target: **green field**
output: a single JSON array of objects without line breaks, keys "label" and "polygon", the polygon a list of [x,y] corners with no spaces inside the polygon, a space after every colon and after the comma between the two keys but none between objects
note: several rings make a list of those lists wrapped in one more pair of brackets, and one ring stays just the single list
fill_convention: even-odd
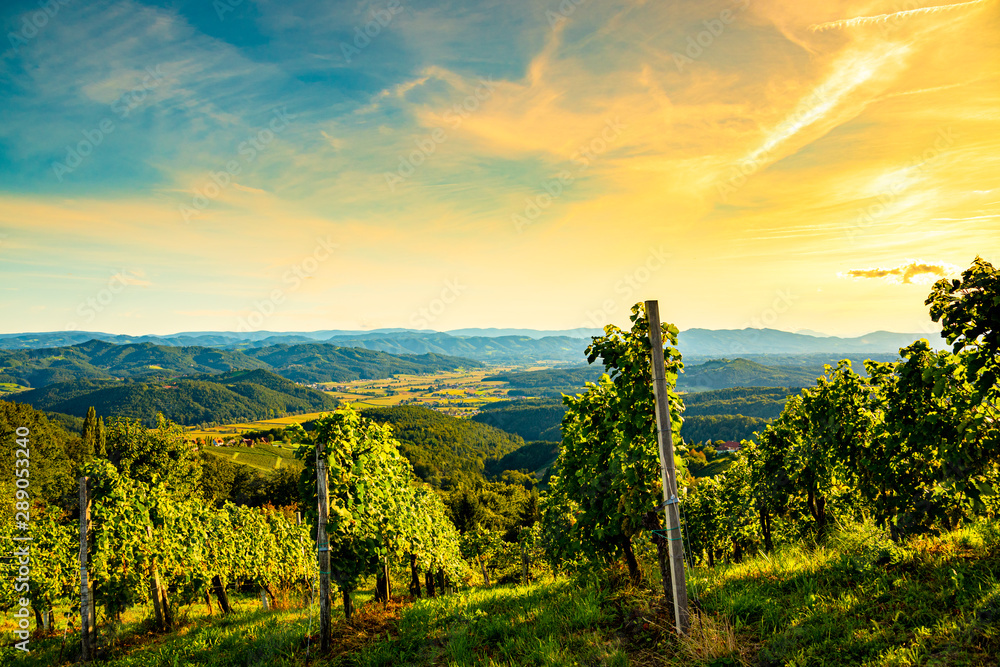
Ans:
[{"label": "green field", "polygon": [[[322,383],[317,386],[342,403],[349,403],[357,409],[406,405],[419,405],[432,408],[453,416],[470,416],[476,413],[482,405],[506,399],[506,384],[501,382],[483,382],[483,378],[490,373],[485,370],[442,372],[431,375],[398,375],[388,379]],[[252,430],[264,430],[317,419],[323,413],[309,413],[264,420],[228,424],[208,428],[188,427],[184,433],[189,440],[212,438],[230,438]]]},{"label": "green field", "polygon": [[29,388],[14,383],[0,382],[0,396],[26,390]]},{"label": "green field", "polygon": [[281,428],[294,423],[301,423],[315,419],[324,414],[318,412],[250,422],[242,422],[202,429],[195,427],[185,428],[185,437],[192,441],[198,438],[224,438],[238,436],[248,431],[259,430],[265,430],[277,427]]},{"label": "green field", "polygon": [[500,370],[510,370],[506,367],[468,371],[441,372],[431,375],[398,375],[388,379],[372,380],[357,380],[352,382],[324,383],[320,386],[336,399],[350,403],[358,408],[403,405],[421,405],[455,416],[471,416],[488,403],[507,399],[507,383],[494,381],[484,382],[483,378]]},{"label": "green field", "polygon": [[262,471],[273,471],[285,468],[302,469],[303,463],[294,458],[294,446],[290,448],[271,445],[256,445],[252,448],[244,447],[224,447],[206,446],[202,451],[210,455],[225,459],[231,462],[246,465]]}]

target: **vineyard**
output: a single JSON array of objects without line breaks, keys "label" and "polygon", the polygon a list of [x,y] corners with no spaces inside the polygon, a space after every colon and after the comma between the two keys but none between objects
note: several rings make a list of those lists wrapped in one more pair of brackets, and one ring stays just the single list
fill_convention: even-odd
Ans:
[{"label": "vineyard", "polygon": [[[282,507],[206,503],[200,495],[200,461],[181,428],[162,419],[154,430],[130,419],[113,419],[106,429],[88,416],[81,445],[76,489],[47,490],[53,502],[18,505],[2,517],[3,544],[21,548],[30,533],[30,589],[15,589],[20,564],[6,552],[0,608],[17,611],[26,597],[33,616],[32,658],[14,647],[28,637],[9,632],[0,656],[33,664],[71,664],[82,660],[112,664],[504,664],[906,665],[929,664],[995,665],[1000,651],[1000,534],[994,524],[1000,512],[1000,273],[979,257],[960,279],[936,283],[926,302],[953,350],[936,352],[923,340],[904,347],[897,362],[866,362],[863,376],[844,360],[786,402],[779,416],[742,446],[724,473],[696,478],[685,469],[691,453],[680,437],[684,403],[674,389],[683,366],[674,325],[663,323],[666,395],[654,393],[649,319],[642,303],[633,307],[629,331],[609,324],[586,351],[590,362],[602,362],[606,373],[575,396],[565,396],[559,454],[545,492],[521,493],[517,512],[505,507],[496,486],[433,488],[416,476],[389,424],[345,407],[320,417],[310,433],[298,430],[298,504]],[[661,519],[665,496],[655,403],[659,396],[668,407],[659,428],[671,431],[677,454],[680,536]],[[673,633],[670,553],[682,548],[692,612],[691,628],[680,636]],[[26,433],[3,421],[4,445],[31,446]],[[203,647],[205,641],[233,652],[229,659]],[[204,618],[191,615],[195,604],[209,611]],[[335,603],[343,619],[328,618]],[[156,656],[138,646],[159,645]]]}]

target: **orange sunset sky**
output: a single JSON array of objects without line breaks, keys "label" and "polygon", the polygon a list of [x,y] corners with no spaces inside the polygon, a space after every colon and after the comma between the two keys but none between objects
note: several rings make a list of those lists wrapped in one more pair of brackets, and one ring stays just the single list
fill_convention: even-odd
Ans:
[{"label": "orange sunset sky", "polygon": [[[0,64],[0,332],[78,329],[133,334],[231,330],[256,311],[263,330],[282,331],[392,327],[524,327],[554,329],[626,323],[629,306],[642,299],[659,298],[662,317],[682,327],[808,329],[843,336],[878,330],[933,331],[923,302],[934,279],[958,274],[978,255],[1000,263],[1000,2],[793,1],[703,2],[563,0],[440,2],[69,2],[40,22],[37,3],[3,3],[4,52]],[[427,317],[418,315],[437,299],[448,305]]]}]

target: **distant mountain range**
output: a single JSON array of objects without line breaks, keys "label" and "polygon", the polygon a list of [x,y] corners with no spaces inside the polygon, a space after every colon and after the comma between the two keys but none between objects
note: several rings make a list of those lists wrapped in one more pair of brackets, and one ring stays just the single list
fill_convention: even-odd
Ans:
[{"label": "distant mountain range", "polygon": [[[164,336],[130,336],[79,331],[42,333],[0,334],[0,349],[23,350],[70,346],[93,340],[125,345],[148,343],[161,346],[214,348],[219,350],[244,351],[278,345],[296,346],[320,343],[397,354],[458,356],[490,364],[530,364],[542,362],[569,364],[584,364],[584,351],[594,335],[601,335],[601,329],[580,329],[567,330],[495,329],[461,329],[448,332],[396,329],[365,331],[330,330],[311,332],[187,332]],[[681,332],[678,345],[685,358],[701,361],[714,358],[768,358],[795,355],[823,355],[829,357],[864,355],[895,355],[899,348],[925,337],[935,348],[945,348],[944,341],[936,334],[876,332],[851,338],[817,335],[813,332],[793,333],[769,329],[713,330],[696,328]],[[251,357],[260,358],[258,354],[247,352]]]},{"label": "distant mountain range", "polygon": [[844,338],[832,336],[819,336],[812,333],[793,333],[769,329],[748,329],[738,330],[724,330],[692,329],[681,332],[679,339],[679,348],[684,356],[711,357],[715,358],[754,355],[783,355],[832,354],[836,355],[873,354],[897,354],[899,349],[921,338],[927,339],[934,348],[943,349],[947,346],[940,334],[912,333],[898,333],[879,331],[852,338]]},{"label": "distant mountain range", "polygon": [[[802,387],[814,385],[818,376],[823,374],[824,360],[810,365],[765,365],[748,359],[732,359],[713,360],[698,364],[686,364],[684,371],[677,379],[677,390],[692,392],[739,387]],[[505,381],[511,388],[510,396],[558,397],[562,394],[574,394],[582,392],[585,382],[596,382],[605,369],[598,360],[591,366],[571,368],[502,373],[485,377],[486,381]],[[856,369],[860,374],[865,372],[859,365]]]}]

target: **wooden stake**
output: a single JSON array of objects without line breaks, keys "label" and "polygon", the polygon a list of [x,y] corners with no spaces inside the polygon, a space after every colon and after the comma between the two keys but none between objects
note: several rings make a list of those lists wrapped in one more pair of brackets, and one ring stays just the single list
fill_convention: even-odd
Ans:
[{"label": "wooden stake", "polygon": [[690,623],[684,568],[678,502],[670,412],[665,373],[665,363],[663,353],[663,342],[657,300],[645,301],[651,348],[651,361],[659,451],[669,554],[670,558],[676,631],[680,634],[687,634]]},{"label": "wooden stake", "polygon": [[[328,490],[327,463],[325,459],[323,443],[319,442],[316,447],[316,460],[318,507],[317,540],[318,558],[320,577],[320,619],[321,651],[326,652],[330,649],[331,635],[330,563],[329,547],[327,529],[329,511],[328,504]],[[345,604],[345,614],[350,621],[350,609]]]},{"label": "wooden stake", "polygon": [[[158,629],[162,631],[166,628],[165,613],[162,607],[160,592],[161,587],[159,579],[155,556],[151,557],[149,578],[150,595],[152,599],[154,608],[154,615]],[[153,541],[153,532],[151,526],[147,525],[147,538],[151,544]]]},{"label": "wooden stake", "polygon": [[81,614],[81,632],[83,661],[88,663],[93,657],[93,648],[91,642],[91,633],[90,590],[88,574],[88,538],[90,519],[90,505],[87,486],[88,477],[80,477],[79,482],[80,532],[80,547],[79,554],[80,576]]}]

